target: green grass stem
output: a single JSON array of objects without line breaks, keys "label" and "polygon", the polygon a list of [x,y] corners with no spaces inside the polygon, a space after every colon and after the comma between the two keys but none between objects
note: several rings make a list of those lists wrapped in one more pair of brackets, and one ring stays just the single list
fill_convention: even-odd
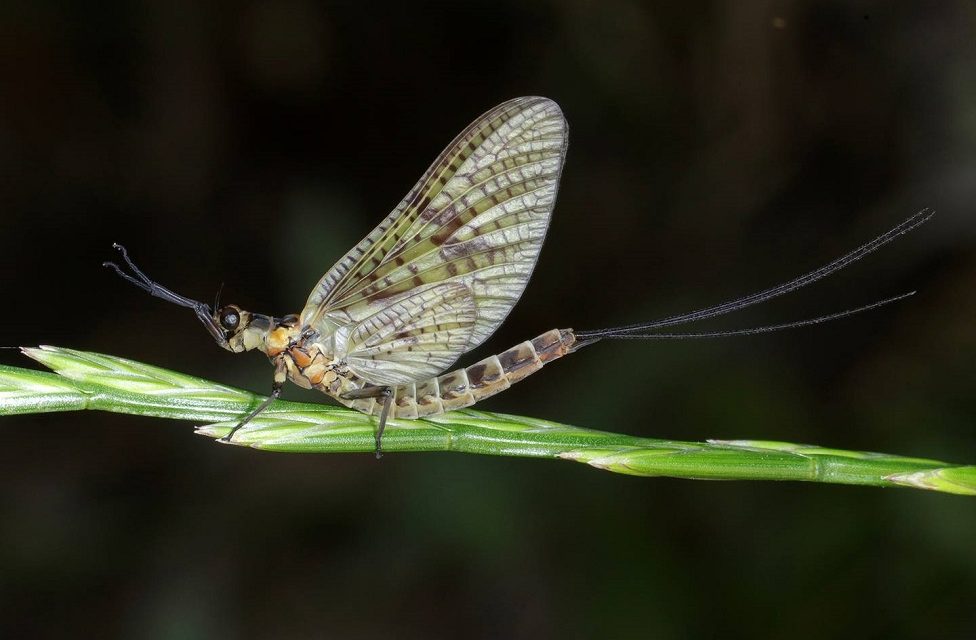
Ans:
[{"label": "green grass stem", "polygon": [[[976,467],[879,453],[848,451],[788,443],[750,440],[691,442],[637,437],[588,429],[532,418],[470,410],[462,410],[418,420],[390,420],[383,440],[384,452],[444,451],[568,460],[627,475],[726,480],[788,480],[893,487],[910,487],[963,495],[976,495]],[[0,415],[83,410],[97,410],[205,423],[196,432],[214,439],[225,435],[244,415],[264,398],[246,391],[118,357],[47,346],[22,350],[55,373],[0,365]],[[279,401],[236,434],[232,444],[270,451],[316,453],[373,452],[376,419],[348,409],[326,405]]]}]

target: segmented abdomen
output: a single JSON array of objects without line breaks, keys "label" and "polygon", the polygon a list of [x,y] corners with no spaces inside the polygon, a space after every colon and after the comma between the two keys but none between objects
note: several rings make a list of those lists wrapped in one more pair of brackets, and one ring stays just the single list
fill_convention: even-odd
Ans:
[{"label": "segmented abdomen", "polygon": [[[468,367],[451,371],[425,381],[395,387],[390,417],[412,419],[445,412],[470,406],[482,399],[500,392],[542,368],[546,364],[571,352],[576,341],[573,331],[553,329],[531,340],[521,343],[502,353],[491,356]],[[355,408],[373,415],[379,415],[383,403],[373,401],[370,405],[361,400],[349,404]]]}]

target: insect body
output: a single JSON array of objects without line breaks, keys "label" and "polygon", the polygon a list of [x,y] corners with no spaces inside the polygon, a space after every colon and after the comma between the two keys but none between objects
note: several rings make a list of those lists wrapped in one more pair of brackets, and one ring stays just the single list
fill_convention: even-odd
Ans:
[{"label": "insect body", "polygon": [[545,98],[527,97],[506,101],[475,120],[445,149],[397,207],[319,280],[300,314],[278,318],[245,311],[232,304],[216,310],[160,286],[138,269],[121,246],[116,245],[133,275],[108,262],[119,275],[153,295],[192,309],[221,347],[237,352],[259,349],[270,358],[275,368],[272,395],[228,434],[227,439],[276,399],[285,381],[323,391],[345,405],[378,417],[377,454],[387,417],[412,419],[464,407],[506,389],[551,361],[604,338],[651,339],[743,335],[817,323],[862,311],[912,294],[905,294],[866,306],[808,320],[746,330],[693,334],[659,334],[659,329],[728,313],[788,292],[833,273],[928,219],[932,214],[924,210],[879,237],[815,271],[762,292],[694,312],[631,326],[580,332],[557,328],[473,365],[444,373],[460,356],[484,342],[503,321],[521,295],[537,261],[549,223],[567,147],[567,125],[557,104]]}]

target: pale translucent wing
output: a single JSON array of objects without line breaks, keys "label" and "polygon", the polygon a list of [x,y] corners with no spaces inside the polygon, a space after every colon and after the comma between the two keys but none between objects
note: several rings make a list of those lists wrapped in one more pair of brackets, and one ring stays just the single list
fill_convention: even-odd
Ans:
[{"label": "pale translucent wing", "polygon": [[373,384],[396,385],[433,377],[450,365],[464,349],[476,324],[475,302],[471,291],[462,284],[447,282],[419,288],[380,309],[351,328],[346,342],[347,350],[345,361],[351,371]]},{"label": "pale translucent wing", "polygon": [[477,316],[467,343],[459,348],[450,361],[484,341],[501,323],[521,295],[535,266],[549,223],[567,145],[567,125],[557,104],[548,99],[528,96],[503,103],[474,121],[447,147],[394,211],[328,272],[314,288],[302,313],[302,322],[329,334],[341,327],[359,323],[417,288],[440,282],[460,283],[472,292]]}]

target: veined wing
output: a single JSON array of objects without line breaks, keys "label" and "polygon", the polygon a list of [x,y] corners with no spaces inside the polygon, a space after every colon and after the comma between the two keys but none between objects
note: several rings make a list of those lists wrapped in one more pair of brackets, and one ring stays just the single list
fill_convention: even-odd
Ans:
[{"label": "veined wing", "polygon": [[460,346],[445,367],[464,352],[480,344],[499,326],[521,295],[532,272],[544,239],[555,200],[567,144],[567,125],[557,104],[539,96],[513,99],[494,108],[473,122],[446,148],[393,212],[328,272],[314,288],[301,315],[303,323],[328,334],[343,326],[356,325],[419,288],[449,281],[470,289],[477,316],[466,345]]},{"label": "veined wing", "polygon": [[346,341],[347,348],[346,365],[357,375],[374,384],[395,385],[428,378],[437,375],[453,362],[469,340],[476,321],[475,301],[468,288],[459,283],[445,282],[415,290],[379,310],[352,328]]}]

